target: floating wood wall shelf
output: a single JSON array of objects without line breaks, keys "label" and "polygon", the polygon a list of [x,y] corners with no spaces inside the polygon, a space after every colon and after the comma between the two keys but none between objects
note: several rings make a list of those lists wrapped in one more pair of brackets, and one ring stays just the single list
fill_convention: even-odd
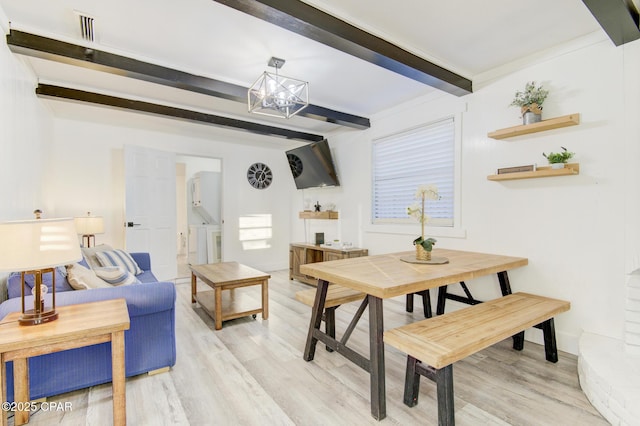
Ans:
[{"label": "floating wood wall shelf", "polygon": [[522,125],[501,129],[488,133],[488,137],[495,139],[502,139],[549,130],[554,129],[577,125],[580,123],[580,114],[578,113],[568,115],[545,120],[535,123],[526,125]]},{"label": "floating wood wall shelf", "polygon": [[536,171],[518,172],[493,175],[486,176],[488,180],[497,181],[525,179],[546,177],[575,175],[579,174],[579,163],[570,163],[565,165],[565,167],[561,169],[552,169],[550,166],[538,167]]}]

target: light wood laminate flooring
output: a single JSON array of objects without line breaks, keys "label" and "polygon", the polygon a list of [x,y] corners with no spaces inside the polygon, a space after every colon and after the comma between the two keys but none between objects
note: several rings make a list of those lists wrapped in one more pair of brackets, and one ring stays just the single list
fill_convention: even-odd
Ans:
[{"label": "light wood laminate flooring", "polygon": [[[127,421],[132,425],[437,425],[435,384],[422,378],[418,405],[410,409],[402,403],[406,356],[390,346],[386,349],[387,417],[378,423],[370,416],[369,375],[336,353],[329,353],[319,343],[314,362],[305,362],[302,358],[311,309],[294,299],[295,292],[310,287],[296,281],[289,281],[287,271],[274,271],[269,284],[270,314],[268,321],[249,317],[226,322],[222,330],[214,331],[213,320],[198,306],[190,303],[190,285],[187,280],[177,281],[178,296],[176,312],[177,363],[169,372],[151,376],[143,375],[127,379]],[[523,352],[512,351],[509,339],[455,364],[454,377],[456,420],[458,425],[604,425],[608,424],[589,403],[579,386],[576,356],[560,352],[558,364],[546,363],[542,346],[527,342]],[[49,398],[47,402],[71,403],[72,411],[40,410],[32,415],[30,425],[112,425],[111,384],[106,384]],[[404,297],[384,301],[386,329],[422,319],[419,298],[414,313],[404,312]],[[368,316],[366,312],[349,343],[361,353],[368,354]],[[336,310],[336,328],[340,336],[359,304],[351,303]],[[261,291],[256,287],[235,296],[253,298],[259,304]]]}]

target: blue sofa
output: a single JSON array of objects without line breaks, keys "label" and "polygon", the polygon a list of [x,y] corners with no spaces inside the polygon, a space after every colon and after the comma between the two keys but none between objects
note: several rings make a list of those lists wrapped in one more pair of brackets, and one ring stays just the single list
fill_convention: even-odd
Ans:
[{"label": "blue sofa", "polygon": [[[157,282],[150,269],[149,253],[130,253],[143,271],[138,277],[143,283],[115,287],[76,291],[71,288],[63,274],[56,278],[56,307],[119,298],[126,300],[130,318],[130,329],[125,332],[125,365],[127,377],[174,365],[176,361],[175,326],[175,309],[176,291],[173,282]],[[96,385],[111,382],[111,349],[110,342],[91,346],[29,358],[29,379],[31,400],[46,397]],[[13,311],[18,313],[21,309],[20,288],[20,279],[18,273],[17,284],[18,297],[14,297],[0,304],[0,320]],[[13,362],[7,362],[7,393],[9,401],[13,401]],[[15,275],[10,275],[8,282],[8,289],[15,294]],[[32,295],[25,297],[27,306],[32,306]]]}]

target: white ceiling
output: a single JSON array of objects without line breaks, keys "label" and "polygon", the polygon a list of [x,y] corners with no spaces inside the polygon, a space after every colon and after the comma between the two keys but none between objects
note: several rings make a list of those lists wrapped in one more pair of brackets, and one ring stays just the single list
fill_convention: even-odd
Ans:
[{"label": "white ceiling", "polygon": [[[310,81],[310,103],[344,112],[368,117],[375,113],[435,90],[423,84],[394,73],[210,0],[111,0],[107,1],[87,0],[0,0],[0,6],[11,22],[12,28],[81,45],[88,45],[81,38],[76,11],[95,17],[96,40],[92,47],[168,67],[248,87],[267,68],[267,61],[273,55],[287,60],[280,74]],[[596,31],[602,30],[581,0],[540,0],[525,2],[510,0],[471,1],[467,0],[306,0],[307,3],[469,79],[492,69]],[[33,58],[28,58],[41,82],[51,83],[176,106],[321,134],[337,129],[336,125],[300,117],[291,120],[267,119],[247,113],[245,105],[128,78]],[[65,104],[60,101],[50,101],[54,105]],[[63,113],[60,106],[54,106],[55,110]]]}]

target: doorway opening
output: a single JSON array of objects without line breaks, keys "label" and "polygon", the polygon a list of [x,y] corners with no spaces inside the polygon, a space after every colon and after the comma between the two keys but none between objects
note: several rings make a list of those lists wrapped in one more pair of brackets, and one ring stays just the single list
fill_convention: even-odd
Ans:
[{"label": "doorway opening", "polygon": [[222,183],[222,162],[220,158],[185,155],[177,154],[176,159],[177,247],[177,281],[190,280],[190,264],[214,263],[222,261],[223,254]]}]

